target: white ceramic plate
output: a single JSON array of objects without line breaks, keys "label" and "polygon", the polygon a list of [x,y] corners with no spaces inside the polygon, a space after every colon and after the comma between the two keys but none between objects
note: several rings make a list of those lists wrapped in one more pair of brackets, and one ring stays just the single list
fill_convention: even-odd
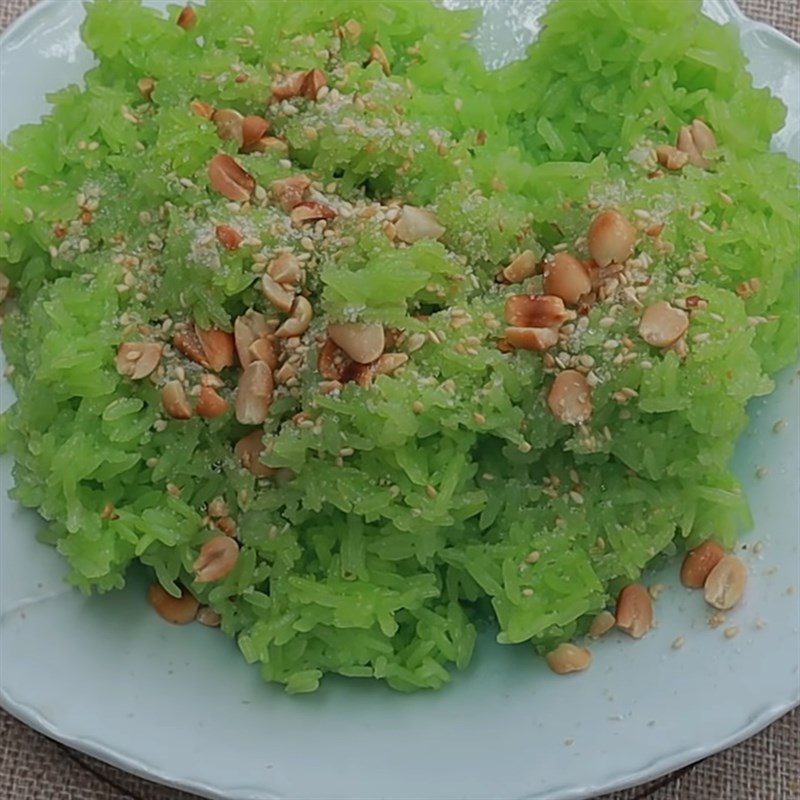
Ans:
[{"label": "white ceramic plate", "polygon": [[[1,705],[31,726],[76,748],[142,776],[213,797],[371,800],[577,798],[641,782],[690,763],[750,736],[800,701],[800,613],[797,596],[787,591],[800,583],[798,548],[798,380],[794,369],[779,376],[776,393],[751,405],[752,422],[736,455],[736,470],[746,483],[756,522],[744,552],[752,577],[745,602],[728,617],[742,632],[732,640],[709,628],[702,598],[679,587],[674,566],[652,579],[669,585],[657,608],[659,628],[639,643],[615,634],[595,646],[595,663],[589,673],[565,678],[553,676],[528,647],[503,648],[484,639],[470,668],[442,692],[402,696],[377,685],[328,679],[319,694],[292,697],[260,681],[256,669],[246,666],[233,643],[203,626],[176,628],[163,624],[146,606],[141,581],[112,596],[88,599],[64,587],[61,557],[34,540],[39,518],[5,499],[11,481],[9,459],[0,468],[0,676]],[[77,34],[83,11],[78,2],[42,2],[3,35],[0,68],[3,138],[18,124],[36,119],[45,109],[44,93],[79,79],[91,61]],[[758,82],[769,85],[790,107],[790,122],[777,144],[795,153],[798,148],[798,46],[771,29],[748,21],[728,1],[716,0],[707,12],[739,26]],[[491,15],[480,40],[487,53],[515,55],[532,36],[540,4],[515,0],[483,0]],[[1,383],[2,408],[13,401],[8,383]],[[771,430],[778,418],[789,421],[781,435]],[[677,636],[685,636],[685,647],[676,651],[669,646]],[[771,470],[764,479],[754,479],[757,466]],[[756,556],[751,545],[760,539],[764,549]],[[456,0],[461,5],[480,5],[482,0]]]}]

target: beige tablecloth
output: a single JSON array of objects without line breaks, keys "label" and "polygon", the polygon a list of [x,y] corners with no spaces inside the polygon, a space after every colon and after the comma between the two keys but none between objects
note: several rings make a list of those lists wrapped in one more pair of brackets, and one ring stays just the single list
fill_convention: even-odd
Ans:
[{"label": "beige tablecloth", "polygon": [[[763,732],[738,746],[645,785],[605,796],[605,800],[766,800],[800,800],[800,708],[777,721]],[[192,800],[195,796],[144,781],[61,745],[35,732],[0,710],[0,800]],[[766,21],[800,42],[800,0],[738,0],[750,18]],[[0,29],[4,28],[35,0],[0,0]]]}]

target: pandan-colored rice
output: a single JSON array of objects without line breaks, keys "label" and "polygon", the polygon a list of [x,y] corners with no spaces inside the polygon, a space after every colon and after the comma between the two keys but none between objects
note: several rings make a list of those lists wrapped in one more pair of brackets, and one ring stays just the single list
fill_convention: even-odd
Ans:
[{"label": "pandan-colored rice", "polygon": [[[542,653],[586,631],[592,619],[649,565],[710,537],[729,547],[749,522],[746,499],[728,464],[751,398],[771,391],[770,374],[794,361],[798,337],[798,164],[767,149],[785,114],[780,102],[751,83],[735,30],[701,16],[699,0],[555,0],[526,59],[490,73],[465,37],[476,17],[418,2],[360,0],[207,2],[190,31],[131,0],[98,0],[88,5],[82,36],[98,60],[84,83],[52,94],[53,113],[14,132],[2,149],[2,271],[11,282],[2,335],[17,401],[2,417],[0,441],[16,458],[14,498],[48,521],[43,536],[69,560],[71,583],[86,593],[120,589],[136,560],[173,596],[186,590],[221,616],[221,627],[265,676],[295,692],[314,691],[325,673],[381,679],[401,691],[440,687],[471,660],[478,622],[491,621],[502,644],[530,642]],[[159,388],[179,365],[196,386],[202,369],[173,351],[164,374],[133,382],[114,367],[122,341],[171,341],[170,323],[227,329],[249,307],[281,319],[257,288],[260,273],[281,247],[307,256],[305,289],[316,316],[300,345],[299,375],[277,392],[263,430],[272,477],[256,478],[233,454],[234,443],[250,432],[230,411],[214,419],[171,419],[162,410]],[[636,253],[646,289],[632,300],[588,303],[567,342],[546,354],[503,348],[505,299],[523,289],[495,279],[516,254],[530,249],[537,260],[563,245],[586,259],[586,228],[605,206],[640,224]],[[206,170],[213,155],[238,149],[190,107],[193,100],[267,118],[286,149],[236,156],[261,188],[288,175],[308,174],[339,214],[326,247],[321,226],[286,227],[287,213],[263,190],[244,208],[214,191]],[[329,321],[379,322],[394,332],[393,350],[410,357],[400,370],[323,395],[316,357]],[[690,166],[655,179],[652,150],[699,116],[719,141],[708,170]],[[208,504],[223,497],[241,549],[234,570],[221,580],[199,583],[192,569],[203,544],[218,534]],[[555,374],[570,364],[593,376],[593,415],[584,425],[561,424],[545,402]],[[642,306],[661,299],[687,306],[692,314],[684,352],[649,346],[636,333]],[[399,248],[381,218],[394,202],[430,207],[446,233]],[[267,105],[277,74],[318,68],[326,74],[329,93]],[[245,239],[230,251],[214,238],[217,225],[233,226]],[[232,405],[240,367],[222,370],[220,392]],[[149,99],[136,87],[142,77],[156,82]],[[375,58],[374,44],[383,49],[391,74]],[[375,219],[358,213],[381,203]]]}]

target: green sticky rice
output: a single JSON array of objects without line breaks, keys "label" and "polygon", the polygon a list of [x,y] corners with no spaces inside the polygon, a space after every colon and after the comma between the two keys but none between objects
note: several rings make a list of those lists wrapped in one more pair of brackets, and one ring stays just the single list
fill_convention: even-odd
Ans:
[{"label": "green sticky rice", "polygon": [[[578,635],[648,566],[710,537],[729,547],[750,522],[746,498],[728,465],[752,398],[772,391],[770,375],[795,360],[798,340],[798,164],[768,149],[785,116],[781,102],[752,84],[735,30],[700,14],[700,0],[555,0],[526,59],[488,72],[468,38],[477,16],[404,0],[207,0],[190,32],[176,25],[178,6],[165,17],[133,0],[98,0],[88,5],[82,38],[98,60],[84,82],[49,96],[54,109],[40,123],[22,126],[0,148],[0,268],[11,284],[1,336],[18,401],[0,418],[0,442],[15,458],[13,498],[47,520],[43,535],[70,563],[69,581],[85,593],[119,589],[138,560],[171,595],[185,588],[220,615],[222,628],[264,676],[294,692],[314,691],[326,673],[384,680],[396,690],[436,689],[470,662],[479,625],[489,621],[503,644],[530,642],[541,654]],[[261,241],[230,252],[214,244],[208,262],[193,256],[198,226],[242,220],[209,183],[207,164],[217,152],[237,152],[190,104],[197,101],[268,117],[290,150],[237,156],[260,186],[302,170],[346,200],[390,199],[433,208],[446,233],[399,250],[377,227],[354,227],[336,255],[321,259],[306,284],[318,321],[357,318],[420,336],[404,370],[331,394],[320,393],[313,363],[293,395],[276,400],[264,428],[267,465],[283,471],[258,480],[233,456],[233,444],[248,431],[233,418],[164,420],[157,386],[121,377],[114,366],[118,345],[131,338],[130,325],[185,319],[229,329],[246,308],[268,309],[254,282],[253,254],[282,246],[269,232],[276,204],[252,204],[248,232]],[[584,427],[559,424],[544,401],[554,376],[540,353],[501,350],[504,298],[521,290],[496,282],[497,273],[524,249],[539,257],[584,236],[597,208],[612,205],[630,219],[664,220],[661,236],[641,235],[636,252],[653,277],[647,300],[698,297],[685,357],[649,346],[636,335],[637,307],[592,306],[572,342],[597,375],[592,418]],[[719,140],[710,171],[690,167],[654,180],[639,154],[674,141],[680,127],[698,117],[707,121]],[[210,537],[206,506],[222,496],[236,522],[241,551],[234,572],[217,582],[197,583],[191,566]],[[322,69],[343,98],[358,93],[361,103],[299,100],[288,114],[266,105],[277,71]],[[124,288],[129,265],[151,269],[142,292]],[[378,42],[392,68],[388,77],[368,52]],[[360,37],[336,33],[349,19],[359,22]],[[156,81],[150,100],[136,86],[143,76]],[[617,358],[623,338],[631,337],[633,358]]]}]

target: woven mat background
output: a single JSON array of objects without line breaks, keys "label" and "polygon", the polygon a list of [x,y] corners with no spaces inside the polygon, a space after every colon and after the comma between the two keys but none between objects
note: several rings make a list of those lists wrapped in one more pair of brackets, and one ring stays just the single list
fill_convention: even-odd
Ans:
[{"label": "woven mat background", "polygon": [[[604,796],[604,800],[752,800],[800,800],[800,708],[776,722],[763,732],[738,746],[653,782],[625,791]],[[68,748],[36,733],[0,709],[0,800],[200,800],[195,796],[142,780]],[[741,6],[751,18],[767,22],[800,42],[800,0],[739,0]],[[0,0],[0,30],[5,27],[36,0]]]}]

